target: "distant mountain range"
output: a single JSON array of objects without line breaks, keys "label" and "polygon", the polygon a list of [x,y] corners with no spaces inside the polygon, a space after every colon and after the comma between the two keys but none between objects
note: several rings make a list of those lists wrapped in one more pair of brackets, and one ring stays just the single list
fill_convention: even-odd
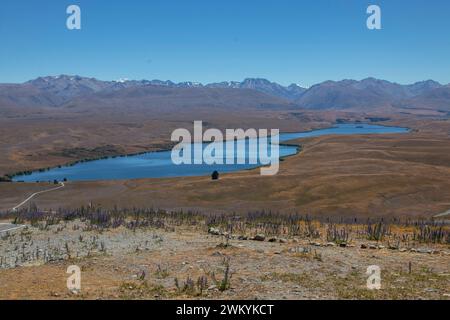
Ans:
[{"label": "distant mountain range", "polygon": [[171,81],[151,80],[130,80],[106,81],[78,76],[61,75],[42,77],[20,84],[0,84],[0,107],[34,107],[74,107],[117,106],[138,105],[189,106],[239,106],[263,108],[300,108],[326,110],[331,109],[357,109],[370,110],[389,107],[400,108],[420,108],[440,110],[450,112],[450,85],[444,85],[432,80],[423,81],[408,85],[402,85],[388,81],[370,78],[359,81],[354,80],[328,81],[306,88],[293,84],[287,87],[264,79],[246,79],[241,82],[223,82],[204,85],[196,82],[175,83]]},{"label": "distant mountain range", "polygon": [[211,88],[224,88],[247,89],[251,89],[270,95],[290,100],[295,100],[301,97],[301,96],[307,89],[300,86],[296,84],[292,84],[287,87],[281,85],[274,82],[271,82],[265,79],[256,78],[256,79],[249,78],[241,82],[228,82],[214,83],[206,85],[206,87]]},{"label": "distant mountain range", "polygon": [[[327,81],[311,87],[296,101],[301,107],[312,109],[338,109],[361,108],[399,107],[418,106],[417,101],[423,100],[421,107],[428,108],[441,108],[450,110],[450,99],[445,99],[445,93],[450,93],[450,87],[441,85],[437,82],[431,80],[419,82],[411,85],[402,85],[383,80],[369,78],[359,81],[352,80],[332,81]],[[438,98],[434,101],[424,98],[431,94],[444,97],[438,104]]]}]

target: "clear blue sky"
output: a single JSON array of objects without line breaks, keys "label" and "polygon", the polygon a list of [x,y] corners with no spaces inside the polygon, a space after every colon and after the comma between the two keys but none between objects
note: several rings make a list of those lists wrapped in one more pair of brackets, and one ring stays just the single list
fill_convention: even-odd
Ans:
[{"label": "clear blue sky", "polygon": [[[226,80],[241,80],[247,77],[262,77],[284,84],[297,83],[308,86],[328,79],[335,80],[346,78],[361,79],[370,76],[403,83],[409,83],[430,78],[446,84],[450,81],[450,1],[445,0],[246,0],[59,0],[0,0],[0,82],[21,82],[43,75],[76,74],[107,80],[123,78],[210,82]],[[71,4],[78,4],[82,10],[82,31],[70,31],[66,29],[66,7]],[[371,31],[366,28],[366,9],[369,4],[379,4],[382,10],[382,31]]]}]

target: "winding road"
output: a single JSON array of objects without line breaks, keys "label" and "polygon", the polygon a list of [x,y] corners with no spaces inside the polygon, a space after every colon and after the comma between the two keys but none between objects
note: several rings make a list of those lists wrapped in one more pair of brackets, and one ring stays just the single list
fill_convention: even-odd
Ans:
[{"label": "winding road", "polygon": [[19,225],[7,223],[0,223],[0,233],[13,231],[19,229],[23,228],[26,226],[24,225]]},{"label": "winding road", "polygon": [[450,215],[450,210],[447,211],[442,213],[434,216],[434,218],[442,217]]},{"label": "winding road", "polygon": [[[65,187],[65,184],[62,182],[60,182],[58,187],[57,187],[50,189],[41,191],[34,193],[22,202],[13,208],[12,209],[13,212],[25,204],[36,196],[40,194],[41,194],[53,191],[58,190]],[[24,225],[20,225],[9,223],[0,223],[0,233],[8,232],[19,229],[20,229],[26,226]]]},{"label": "winding road", "polygon": [[16,210],[25,204],[37,195],[49,192],[58,190],[65,187],[65,184],[62,182],[60,182],[58,187],[42,191],[34,193],[22,202],[13,208],[12,207],[12,211],[18,211]]}]

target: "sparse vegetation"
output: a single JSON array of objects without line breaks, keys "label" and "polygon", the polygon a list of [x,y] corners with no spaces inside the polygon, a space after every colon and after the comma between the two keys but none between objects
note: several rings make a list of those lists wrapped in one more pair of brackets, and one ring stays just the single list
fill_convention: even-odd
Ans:
[{"label": "sparse vegetation", "polygon": [[327,228],[327,241],[336,243],[337,244],[344,244],[348,243],[350,230],[345,226],[339,229],[338,228],[337,226],[333,224],[329,224]]},{"label": "sparse vegetation", "polygon": [[386,224],[381,221],[373,225],[370,221],[369,221],[367,225],[367,236],[368,240],[382,241],[388,232],[388,228],[387,228]]},{"label": "sparse vegetation", "polygon": [[116,208],[108,210],[91,206],[70,210],[41,211],[32,202],[29,207],[15,213],[4,213],[0,217],[9,218],[16,224],[28,223],[35,227],[44,230],[63,221],[70,221],[79,220],[88,224],[85,228],[99,231],[124,227],[131,230],[150,227],[169,231],[178,226],[184,225],[193,226],[206,231],[213,227],[219,231],[224,241],[221,246],[228,247],[232,236],[240,235],[244,238],[250,234],[264,235],[266,237],[293,237],[309,239],[318,239],[323,238],[327,241],[342,244],[348,243],[353,239],[363,239],[380,242],[385,241],[391,245],[397,246],[402,243],[409,246],[415,243],[426,243],[445,244],[450,242],[450,227],[445,221],[423,220],[402,220],[395,217],[389,221],[382,219],[378,221],[370,220],[365,222],[354,218],[340,219],[323,217],[312,220],[308,215],[304,216],[299,214],[285,215],[272,212],[251,212],[243,215],[207,214],[190,211],[170,211],[154,209],[122,209]]},{"label": "sparse vegetation", "polygon": [[[16,232],[1,233],[0,256],[0,271],[28,265],[37,265],[61,272],[61,264],[81,264],[82,271],[97,280],[99,275],[121,280],[102,288],[109,291],[109,295],[98,294],[106,298],[138,299],[228,298],[240,293],[239,297],[254,298],[261,292],[267,298],[277,291],[277,299],[285,296],[314,298],[318,296],[345,298],[409,298],[419,296],[445,298],[445,285],[448,281],[442,268],[447,258],[444,253],[448,234],[447,225],[431,221],[383,221],[386,232],[382,241],[372,240],[376,249],[381,249],[381,243],[387,244],[383,251],[361,250],[359,246],[351,247],[352,243],[367,243],[369,235],[367,224],[354,220],[313,219],[297,215],[283,217],[270,213],[253,213],[246,215],[227,215],[207,216],[199,213],[169,212],[154,209],[106,210],[92,206],[74,211],[61,210],[45,212],[33,207],[17,213],[11,220],[27,223],[32,220],[34,227],[24,228]],[[368,292],[364,286],[366,281],[365,268],[381,253],[383,257],[383,292]],[[404,285],[395,281],[415,281],[419,278],[417,284]],[[258,234],[262,241],[258,241],[244,234]],[[411,265],[412,255],[422,255]],[[428,261],[428,271],[424,271],[424,261]],[[399,253],[404,248],[412,248],[406,253]],[[426,243],[429,249],[418,247]],[[434,266],[439,268],[438,272],[431,270]],[[207,224],[215,221],[214,227]],[[436,255],[433,248],[440,250]]]},{"label": "sparse vegetation", "polygon": [[163,266],[160,264],[158,264],[157,267],[157,269],[155,273],[156,276],[161,279],[167,278],[170,274],[169,269],[167,266]]},{"label": "sparse vegetation", "polygon": [[210,276],[216,287],[222,292],[228,290],[230,287],[230,282],[232,277],[232,273],[230,267],[230,258],[228,257],[224,257],[222,261],[223,270],[223,274],[222,279],[217,279],[216,274],[216,273],[211,271]]}]

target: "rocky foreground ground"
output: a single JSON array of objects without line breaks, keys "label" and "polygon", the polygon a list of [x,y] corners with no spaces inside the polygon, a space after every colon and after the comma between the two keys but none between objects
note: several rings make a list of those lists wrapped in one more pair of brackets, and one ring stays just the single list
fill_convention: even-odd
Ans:
[{"label": "rocky foreground ground", "polygon": [[[279,238],[262,235],[249,236],[229,234],[214,228],[207,230],[194,226],[177,226],[169,228],[142,228],[130,229],[123,226],[114,229],[100,230],[91,227],[88,223],[76,220],[57,223],[43,228],[29,226],[9,232],[0,232],[0,299],[242,299],[450,299],[450,251],[448,245],[417,244],[406,246],[393,246],[387,243],[361,240],[354,240],[338,244],[320,239]],[[67,267],[77,265],[81,270],[81,292],[71,291],[67,289]],[[381,267],[381,290],[367,290],[367,268],[372,265]]]}]

